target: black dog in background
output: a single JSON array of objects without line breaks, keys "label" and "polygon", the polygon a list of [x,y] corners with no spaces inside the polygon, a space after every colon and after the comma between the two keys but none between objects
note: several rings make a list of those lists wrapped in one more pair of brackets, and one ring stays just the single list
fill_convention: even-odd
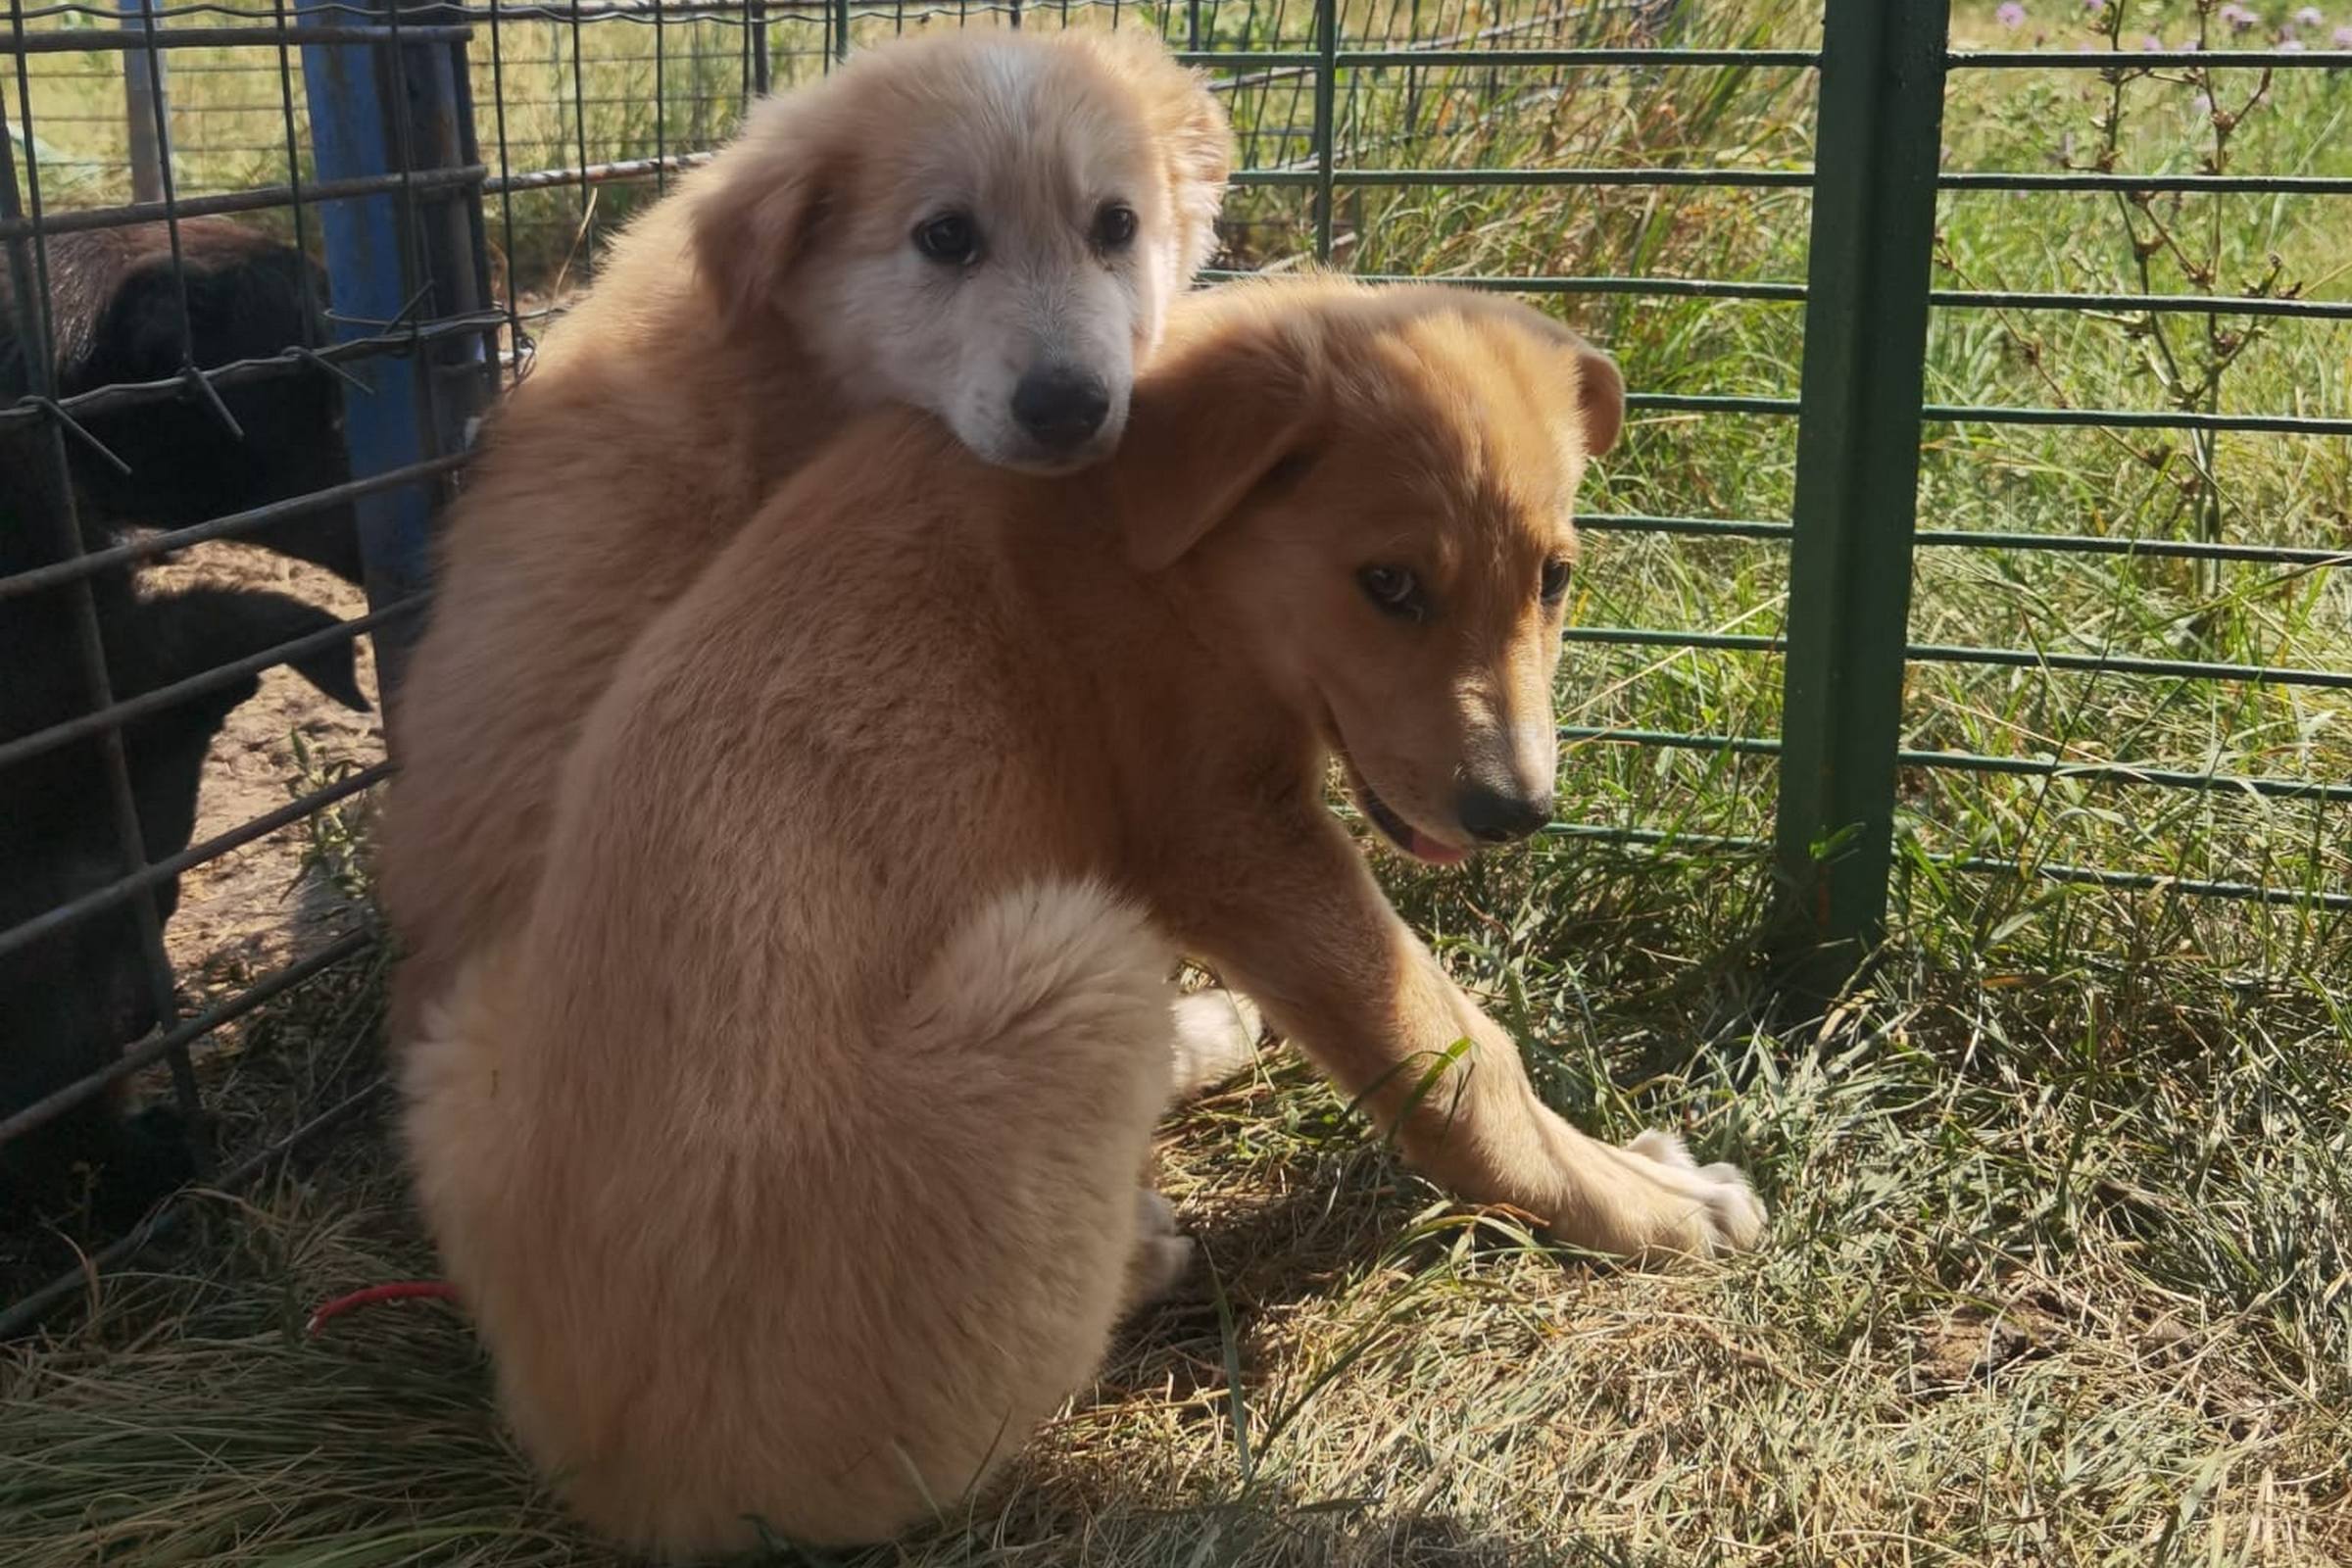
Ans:
[{"label": "black dog in background", "polygon": [[[45,248],[57,398],[177,375],[326,342],[323,272],[292,248],[225,220],[184,220],[179,226],[182,267],[176,277],[164,225],[56,236]],[[106,548],[134,527],[176,528],[349,481],[339,378],[307,363],[217,390],[240,430],[235,435],[195,393],[74,416],[128,471],[67,433],[68,478],[85,552]],[[132,904],[122,901],[0,956],[0,1119],[105,1065],[159,1021]],[[0,931],[102,888],[125,874],[99,737],[72,741],[0,769]],[[333,614],[278,593],[202,588],[141,598],[125,565],[88,578],[113,697],[123,702],[340,623]],[[119,1229],[189,1173],[185,1137],[169,1110],[123,1120],[122,1095],[104,1095],[0,1148],[0,1206],[86,1204],[100,1224]],[[213,684],[124,727],[122,740],[144,853],[151,863],[189,845],[206,753],[230,712],[259,690],[258,674]],[[89,712],[89,696],[77,658],[78,589],[67,584],[0,599],[0,745]],[[67,560],[56,469],[40,421],[0,429],[0,578]],[[237,536],[359,581],[362,564],[349,506],[320,510]],[[0,272],[0,408],[26,396],[34,384],[14,290]],[[347,640],[291,662],[312,684],[346,707],[366,709]],[[176,877],[156,885],[158,916],[169,919],[179,892]]]},{"label": "black dog in background", "polygon": [[[329,342],[324,270],[292,248],[225,219],[189,219],[178,224],[186,306],[185,332],[168,227],[157,223],[57,236],[45,246],[58,399],[70,398],[107,386],[167,380],[181,373],[184,346],[197,368],[209,369]],[[192,391],[169,401],[76,415],[76,421],[128,467],[123,472],[71,435],[66,440],[87,549],[104,548],[128,527],[174,528],[346,483],[351,476],[342,435],[343,383],[322,367],[305,364],[218,388],[218,396],[243,433],[240,441]],[[237,536],[361,581],[361,564],[353,511],[345,504]],[[32,387],[27,346],[18,338],[12,286],[0,270],[0,405],[23,396]],[[12,461],[45,438],[29,423],[7,440]]]},{"label": "black dog in background", "polygon": [[[124,900],[0,956],[0,1117],[12,1113],[106,1064],[160,1022],[133,903]],[[89,737],[51,749],[0,772],[0,931],[102,888],[125,874],[100,741]],[[162,1107],[125,1120],[123,1095],[104,1094],[0,1148],[0,1207],[15,1200],[42,1207],[86,1200],[99,1224],[118,1230],[190,1173],[183,1127]],[[142,602],[107,592],[108,669],[115,699],[124,701],[338,624],[333,614],[283,595],[250,590],[198,588]],[[186,849],[193,834],[202,770],[212,742],[232,710],[259,691],[259,676],[245,673],[125,725],[122,740],[145,858],[156,862]],[[61,610],[36,603],[54,592],[8,604],[0,641],[0,742],[86,712]],[[367,708],[348,640],[292,662],[318,690],[354,710]],[[49,659],[32,664],[19,661],[19,629],[52,636]],[[172,876],[153,890],[159,918],[169,920],[177,904],[178,879]]]}]

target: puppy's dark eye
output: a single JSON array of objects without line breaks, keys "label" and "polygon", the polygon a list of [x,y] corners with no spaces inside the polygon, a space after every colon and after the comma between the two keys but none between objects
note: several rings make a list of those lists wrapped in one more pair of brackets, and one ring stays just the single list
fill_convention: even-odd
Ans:
[{"label": "puppy's dark eye", "polygon": [[1545,563],[1543,568],[1541,583],[1541,600],[1545,606],[1556,605],[1563,599],[1569,585],[1571,572],[1569,564],[1561,560],[1553,560]]},{"label": "puppy's dark eye", "polygon": [[1387,614],[1415,621],[1425,618],[1427,612],[1426,598],[1415,574],[1406,568],[1377,564],[1364,567],[1356,574],[1359,587],[1377,608]]},{"label": "puppy's dark eye", "polygon": [[977,259],[980,242],[976,226],[969,216],[960,212],[951,211],[939,214],[918,224],[912,234],[913,243],[919,252],[931,260],[950,265],[968,265]]},{"label": "puppy's dark eye", "polygon": [[1133,210],[1122,202],[1110,202],[1103,205],[1096,216],[1092,237],[1093,243],[1099,250],[1111,251],[1123,249],[1133,241],[1138,229],[1138,219]]}]

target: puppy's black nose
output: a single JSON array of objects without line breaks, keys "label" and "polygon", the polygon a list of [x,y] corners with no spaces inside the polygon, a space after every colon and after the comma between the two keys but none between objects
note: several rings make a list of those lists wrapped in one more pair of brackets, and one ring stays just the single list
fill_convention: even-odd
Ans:
[{"label": "puppy's black nose", "polygon": [[1021,377],[1012,395],[1011,410],[1018,424],[1039,446],[1053,452],[1070,452],[1092,438],[1101,427],[1111,406],[1108,390],[1098,375],[1071,367],[1050,366],[1031,369]]},{"label": "puppy's black nose", "polygon": [[1551,791],[1533,796],[1474,782],[1464,785],[1457,800],[1457,809],[1463,828],[1477,839],[1488,844],[1502,844],[1525,838],[1549,822],[1554,803]]}]

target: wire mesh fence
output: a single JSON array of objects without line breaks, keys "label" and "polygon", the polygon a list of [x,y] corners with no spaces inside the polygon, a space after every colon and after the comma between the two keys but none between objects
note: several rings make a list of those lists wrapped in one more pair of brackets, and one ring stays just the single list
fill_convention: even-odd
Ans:
[{"label": "wire mesh fence", "polygon": [[[2336,813],[2349,799],[2339,574],[2352,523],[2342,297],[2321,211],[2352,190],[2352,162],[2324,134],[2344,77],[2318,39],[2216,36],[2210,7],[2154,5],[2155,48],[2106,5],[2058,18],[2032,39],[1991,9],[1621,0],[1309,0],[890,5],[835,0],[369,6],[12,6],[0,210],[7,314],[0,378],[0,1173],[32,1210],[0,1236],[1,1331],[63,1299],[57,1226],[105,1264],[151,1235],[150,1200],[188,1177],[237,1182],[371,1103],[374,935],[366,901],[366,803],[391,771],[376,714],[426,597],[428,528],[499,378],[527,372],[533,335],[590,281],[608,236],[728,134],[748,104],[896,33],[938,26],[1143,25],[1211,72],[1234,119],[1238,158],[1216,274],[1324,263],[1373,277],[1439,276],[1540,297],[1620,355],[1635,390],[1630,437],[1586,498],[1594,548],[1569,634],[1558,841],[1704,859],[1778,893],[1805,942],[1868,942],[1888,897],[2002,921],[2066,889],[2218,900],[2308,925],[2350,910]],[[322,991],[351,998],[334,1026],[269,1040],[282,998]]]}]

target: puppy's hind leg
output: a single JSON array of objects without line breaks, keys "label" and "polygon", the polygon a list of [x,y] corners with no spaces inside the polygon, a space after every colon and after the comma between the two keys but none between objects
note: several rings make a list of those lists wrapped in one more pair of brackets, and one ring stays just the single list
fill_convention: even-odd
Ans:
[{"label": "puppy's hind leg", "polygon": [[[1148,1149],[1149,1127],[1196,1069],[1229,1077],[1257,1023],[1255,1008],[1219,990],[1180,998],[1153,977],[1162,941],[1135,911],[1089,885],[1032,888],[992,901],[951,943],[922,987],[916,1036],[937,1039],[947,1071],[966,1077],[989,1068],[1006,1090],[1019,1083],[1018,1102],[1002,1102],[995,1112],[1000,1129],[1032,1120],[1038,1131],[1017,1156],[1022,1164],[1125,1159],[1130,1181]],[[1148,1187],[1133,1190],[1133,1239],[1123,1303],[1140,1306],[1165,1294],[1192,1264],[1194,1246],[1177,1230],[1171,1205]],[[1116,1187],[1089,1180],[1069,1195],[1074,1203],[1107,1200]]]},{"label": "puppy's hind leg", "polygon": [[[862,1387],[838,1391],[839,1406],[858,1409],[868,1431],[833,1433],[821,1446],[828,1453],[870,1450],[875,1456],[796,1494],[801,1536],[822,1542],[869,1541],[965,1494],[1070,1393],[1093,1377],[1119,1315],[1174,1284],[1192,1258],[1164,1201],[1136,1185],[1149,1157],[1152,1128],[1167,1105],[1177,1049],[1176,995],[1165,979],[1174,946],[1134,907],[1091,883],[1052,882],[994,896],[967,917],[928,966],[898,1028],[886,1031],[878,1118],[866,1146],[879,1155],[866,1200],[885,1203],[892,1220],[858,1249],[873,1293],[835,1342],[857,1337],[875,1373]],[[836,1350],[830,1360],[846,1369],[860,1359]]]},{"label": "puppy's hind leg", "polygon": [[1173,1208],[1164,1197],[1150,1188],[1137,1189],[1137,1240],[1128,1264],[1123,1307],[1131,1312],[1167,1298],[1190,1271],[1199,1252],[1196,1244],[1178,1229]]},{"label": "puppy's hind leg", "polygon": [[1181,998],[1175,1007],[1176,1041],[1174,1098],[1181,1102],[1225,1084],[1257,1062],[1256,1045],[1262,1025],[1259,1009],[1249,998],[1222,987],[1210,987]]},{"label": "puppy's hind leg", "polygon": [[[719,1200],[681,1214],[674,1178],[649,1177],[640,1201],[656,1237],[680,1239],[630,1283],[661,1332],[626,1349],[628,1376],[612,1374],[597,1346],[519,1389],[520,1355],[505,1357],[510,1408],[545,1470],[564,1477],[572,1504],[608,1534],[675,1558],[757,1546],[752,1519],[802,1546],[862,1545],[928,1520],[954,1520],[1065,1397],[1091,1381],[1137,1282],[1165,1268],[1171,1237],[1136,1187],[1169,1091],[1175,994],[1166,979],[1174,947],[1132,906],[1090,883],[1054,880],[982,898],[928,957],[901,1007],[852,1044],[804,1047],[826,1069],[805,1102],[773,1107],[782,1134],[755,1127],[758,1180],[714,1184]],[[698,1289],[675,1291],[680,1261],[697,1269]],[[601,1398],[587,1421],[574,1414],[579,1390]],[[752,1245],[697,1240],[713,1226]]]},{"label": "puppy's hind leg", "polygon": [[[1256,1004],[1238,993],[1217,985],[1178,998],[1173,1006],[1173,1100],[1180,1102],[1224,1085],[1255,1065],[1262,1019]],[[1168,1297],[1191,1270],[1199,1254],[1196,1245],[1177,1228],[1173,1209],[1162,1196],[1146,1187],[1138,1192],[1138,1239],[1129,1269],[1126,1303],[1131,1311]]]}]

